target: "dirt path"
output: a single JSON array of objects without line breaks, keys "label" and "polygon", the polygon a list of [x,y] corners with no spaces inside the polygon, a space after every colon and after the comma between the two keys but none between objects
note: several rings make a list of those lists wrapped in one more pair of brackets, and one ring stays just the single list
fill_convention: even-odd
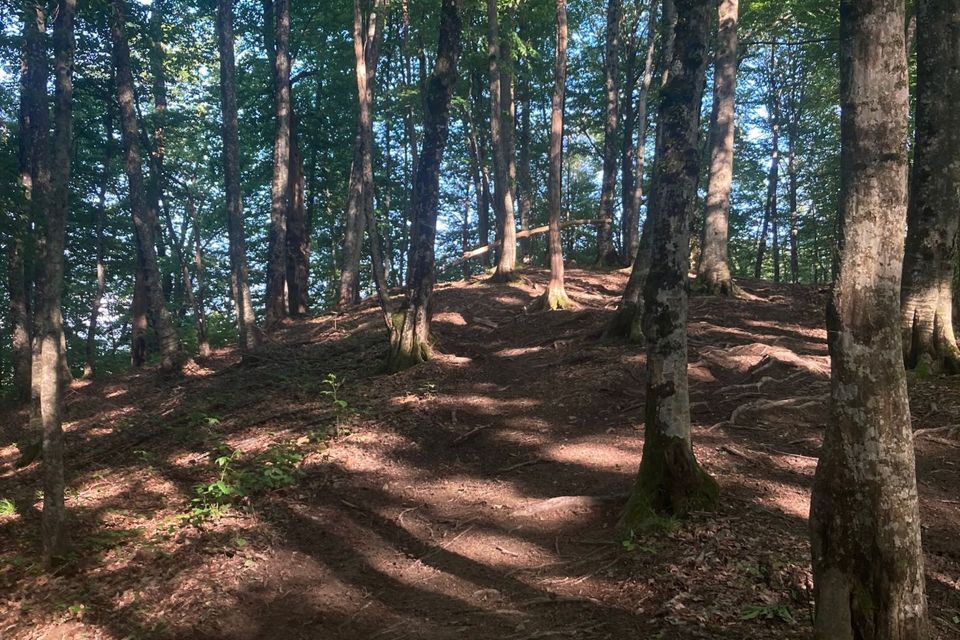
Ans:
[{"label": "dirt path", "polygon": [[[808,288],[743,282],[756,300],[693,299],[691,312],[691,381],[697,455],[723,487],[722,508],[622,545],[612,531],[642,451],[643,354],[639,348],[596,340],[627,275],[572,272],[570,292],[583,306],[580,311],[530,315],[523,312],[544,276],[535,272],[527,285],[491,288],[473,282],[441,288],[434,330],[443,355],[414,371],[390,377],[376,373],[384,346],[374,311],[294,325],[275,344],[244,364],[224,350],[182,379],[157,383],[150,373],[75,388],[70,397],[71,497],[78,552],[62,575],[49,580],[33,564],[36,542],[35,465],[17,471],[13,446],[0,451],[0,497],[14,500],[19,514],[0,517],[0,638],[378,638],[386,640],[584,638],[804,638],[809,636],[808,491],[823,422],[829,366],[821,323],[824,294]],[[929,588],[937,638],[960,638],[960,505],[956,502],[960,449],[947,431],[918,443]],[[221,514],[195,513],[196,484],[217,481],[216,460],[232,453],[226,478],[279,476],[281,488],[254,492]],[[949,426],[960,416],[957,382],[940,380],[912,384],[917,428]],[[343,382],[337,394],[348,403],[337,438],[325,435],[337,420],[322,380],[330,372]]]}]

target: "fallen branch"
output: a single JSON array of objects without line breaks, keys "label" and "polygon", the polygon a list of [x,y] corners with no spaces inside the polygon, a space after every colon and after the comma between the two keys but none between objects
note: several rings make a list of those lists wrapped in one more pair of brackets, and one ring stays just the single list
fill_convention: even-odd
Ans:
[{"label": "fallen branch", "polygon": [[482,425],[475,428],[460,436],[453,441],[450,446],[455,446],[459,445],[475,436],[485,430],[491,428],[492,425]]}]

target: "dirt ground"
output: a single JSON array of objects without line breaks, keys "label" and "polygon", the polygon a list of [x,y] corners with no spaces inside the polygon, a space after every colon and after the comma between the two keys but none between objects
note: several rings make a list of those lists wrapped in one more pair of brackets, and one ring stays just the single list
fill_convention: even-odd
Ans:
[{"label": "dirt ground", "polygon": [[[692,298],[690,328],[691,396],[696,456],[722,487],[721,507],[623,543],[613,530],[641,456],[644,356],[638,347],[598,339],[628,274],[573,271],[568,274],[569,293],[582,306],[578,311],[528,314],[524,310],[544,284],[545,273],[528,272],[522,285],[492,287],[476,281],[440,287],[434,330],[441,354],[432,362],[400,375],[381,374],[386,337],[375,309],[293,323],[243,363],[232,350],[221,350],[174,379],[151,371],[71,386],[68,397],[68,502],[73,550],[61,572],[48,576],[38,567],[39,464],[17,469],[14,441],[25,417],[5,413],[0,438],[0,498],[13,501],[0,518],[0,638],[369,639],[394,640],[584,638],[691,639],[809,638],[812,597],[807,532],[809,490],[826,413],[829,366],[822,323],[826,292],[814,288],[743,281],[751,299]],[[910,380],[915,429],[924,429],[916,443],[933,639],[960,638],[960,433],[960,379]]]}]

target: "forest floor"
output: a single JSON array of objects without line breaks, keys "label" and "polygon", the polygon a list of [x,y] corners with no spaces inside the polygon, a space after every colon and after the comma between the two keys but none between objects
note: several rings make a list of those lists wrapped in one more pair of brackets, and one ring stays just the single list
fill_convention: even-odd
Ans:
[{"label": "forest floor", "polygon": [[[572,270],[567,291],[582,307],[577,311],[525,314],[547,275],[531,270],[517,286],[491,286],[475,281],[440,286],[434,325],[440,353],[433,362],[391,377],[379,372],[386,348],[382,321],[373,307],[288,324],[266,347],[241,362],[234,350],[220,350],[174,379],[149,371],[73,385],[68,394],[68,502],[73,550],[65,567],[51,577],[38,566],[39,463],[17,469],[18,450],[11,444],[25,417],[5,413],[0,434],[0,499],[10,500],[0,516],[0,638],[364,639],[395,640],[585,638],[690,639],[808,638],[810,634],[811,599],[807,521],[809,491],[826,414],[829,366],[822,323],[826,293],[815,288],[742,281],[751,299],[692,298],[690,326],[691,397],[696,454],[723,489],[720,508],[623,543],[613,530],[642,453],[644,356],[640,347],[599,340],[627,275]],[[960,378],[910,380],[915,429],[926,429],[916,441],[933,638],[960,638],[960,438],[948,428],[960,424]]]}]

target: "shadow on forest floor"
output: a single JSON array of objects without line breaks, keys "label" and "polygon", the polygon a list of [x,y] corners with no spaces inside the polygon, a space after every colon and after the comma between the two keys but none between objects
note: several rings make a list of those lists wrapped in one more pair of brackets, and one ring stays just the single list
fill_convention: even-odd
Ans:
[{"label": "shadow on forest floor", "polygon": [[[644,357],[639,347],[596,339],[616,304],[626,273],[569,272],[569,293],[583,306],[576,311],[528,315],[524,311],[546,276],[533,270],[523,285],[491,287],[475,280],[439,287],[434,329],[441,354],[425,366],[395,376],[380,374],[386,340],[376,310],[369,304],[343,316],[325,316],[288,325],[267,346],[241,362],[233,350],[222,350],[174,379],[149,371],[73,386],[68,397],[68,478],[73,552],[59,575],[47,577],[37,568],[39,465],[15,469],[16,447],[0,447],[0,497],[14,501],[17,513],[0,517],[0,637],[430,639],[635,638],[808,638],[810,603],[806,513],[825,411],[829,366],[821,323],[825,295],[812,288],[743,281],[756,300],[691,299],[691,398],[697,456],[723,488],[721,509],[622,544],[612,531],[641,455]],[[957,490],[960,447],[949,441],[919,440],[918,457],[930,597],[937,638],[958,638],[960,556]],[[943,379],[911,383],[917,428],[955,424],[960,412],[957,381]],[[9,415],[0,445],[11,442],[24,416]],[[231,492],[232,508],[215,507],[218,478]],[[336,411],[328,373],[347,409]]]}]

